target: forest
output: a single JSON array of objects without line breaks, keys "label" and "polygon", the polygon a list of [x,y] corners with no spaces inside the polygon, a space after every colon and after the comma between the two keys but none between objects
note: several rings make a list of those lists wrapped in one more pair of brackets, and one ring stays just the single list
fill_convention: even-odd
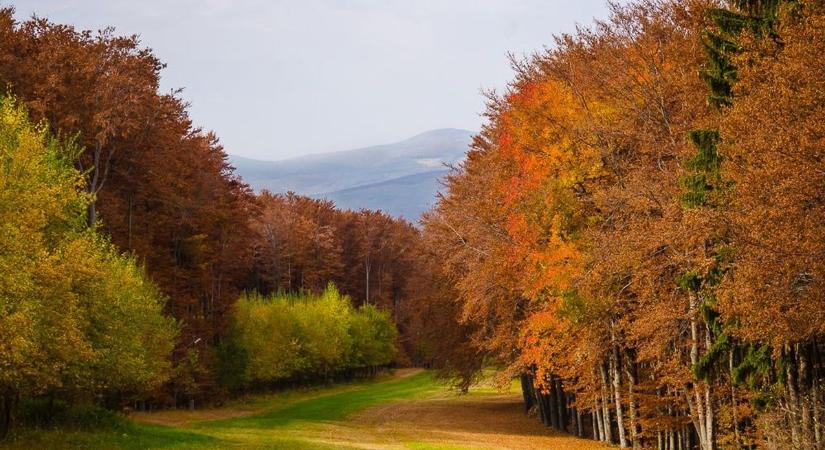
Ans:
[{"label": "forest", "polygon": [[544,50],[511,61],[515,76],[503,92],[487,92],[485,119],[463,162],[449,171],[435,205],[415,224],[378,211],[337,209],[333,202],[287,193],[253,192],[233,170],[216,135],[194,125],[179,91],[159,92],[163,63],[134,36],[119,36],[112,28],[95,33],[38,18],[16,21],[13,8],[0,9],[0,285],[0,438],[32,423],[51,423],[61,411],[90,404],[111,410],[171,410],[216,405],[243,394],[374,376],[387,367],[424,367],[465,394],[492,371],[501,388],[518,379],[526,412],[549,429],[622,448],[689,449],[822,449],[825,443],[825,244],[825,3],[820,0],[638,0],[610,5],[609,18],[555,37]]}]

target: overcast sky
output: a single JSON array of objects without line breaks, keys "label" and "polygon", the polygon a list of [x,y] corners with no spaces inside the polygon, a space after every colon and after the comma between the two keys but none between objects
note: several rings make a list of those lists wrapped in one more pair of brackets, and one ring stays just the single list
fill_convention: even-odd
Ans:
[{"label": "overcast sky", "polygon": [[0,5],[15,5],[18,19],[35,14],[93,31],[111,25],[124,34],[136,34],[169,66],[163,71],[162,89],[185,88],[183,97],[191,103],[191,114],[197,124],[217,132],[229,153],[263,159],[279,159],[308,153],[332,151],[400,140],[430,129],[451,127],[478,130],[484,105],[480,89],[503,88],[511,77],[506,53],[526,54],[551,43],[553,34],[572,31],[577,23],[586,25],[606,15],[606,0],[16,0],[0,0]]}]

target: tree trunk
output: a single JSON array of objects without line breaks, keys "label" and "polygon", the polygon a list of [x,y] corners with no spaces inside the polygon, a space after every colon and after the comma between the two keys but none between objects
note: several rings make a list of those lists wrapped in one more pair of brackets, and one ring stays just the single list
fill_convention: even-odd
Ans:
[{"label": "tree trunk", "polygon": [[636,373],[634,365],[635,363],[628,357],[626,360],[625,368],[628,381],[628,404],[630,427],[630,434],[632,447],[637,450],[640,446],[638,435],[638,431],[636,407],[635,395]]},{"label": "tree trunk", "polygon": [[784,346],[784,352],[788,362],[785,372],[786,382],[786,391],[788,395],[788,406],[790,417],[790,429],[794,448],[800,448],[799,413],[799,393],[796,382],[796,378],[794,373],[795,359],[791,346],[787,343]]},{"label": "tree trunk", "polygon": [[802,394],[800,407],[801,433],[807,447],[814,443],[814,439],[812,429],[812,413],[810,405],[812,402],[809,375],[809,346],[797,344],[798,368],[798,383],[799,389]]},{"label": "tree trunk", "polygon": [[594,404],[594,410],[592,411],[592,415],[594,440],[603,441],[605,440],[603,430],[601,411],[601,408],[598,401]]},{"label": "tree trunk", "polygon": [[127,248],[130,252],[132,249],[132,238],[133,204],[133,197],[134,196],[130,195],[128,205],[128,231],[127,244],[128,242]]},{"label": "tree trunk", "polygon": [[366,282],[365,291],[365,300],[366,304],[370,304],[370,278],[371,264],[368,259],[365,263],[365,279],[366,277],[365,284]]},{"label": "tree trunk", "polygon": [[813,422],[815,446],[816,450],[822,448],[822,440],[820,411],[821,405],[819,382],[819,372],[820,362],[818,346],[816,339],[814,339],[812,345],[812,357],[813,361],[812,366],[811,389],[813,416]]},{"label": "tree trunk", "polygon": [[[698,380],[694,380],[693,386],[688,390],[692,392],[693,399],[690,392],[686,392],[686,398],[690,411],[692,420],[698,436],[699,436],[700,447],[704,450],[714,450],[712,441],[708,429],[708,424],[713,422],[712,418],[707,418],[706,414],[705,399],[703,399],[701,384],[707,385],[707,383],[702,383]],[[689,309],[691,340],[690,357],[691,366],[696,367],[699,361],[699,339],[698,306],[699,298],[691,294],[690,299]],[[709,402],[709,386],[706,386],[705,393]]]},{"label": "tree trunk", "polygon": [[[734,433],[734,445],[739,446],[741,440],[739,434],[739,422],[737,408],[736,386],[734,385],[733,380],[730,381],[731,395],[732,424]],[[732,376],[735,367],[734,360],[734,351],[729,351],[729,372]]]},{"label": "tree trunk", "polygon": [[583,422],[581,413],[580,409],[577,405],[574,409],[575,410],[576,422],[577,436],[580,437],[584,437]]},{"label": "tree trunk", "polygon": [[532,386],[532,378],[527,374],[522,374],[520,378],[522,390],[525,406],[525,413],[529,412],[533,405]]},{"label": "tree trunk", "polygon": [[609,408],[608,377],[604,362],[599,366],[601,378],[602,388],[602,407],[604,435],[605,437],[604,442],[613,443],[612,438],[612,426]]},{"label": "tree trunk", "polygon": [[[622,399],[621,398],[621,372],[619,365],[621,364],[618,347],[614,343],[610,358],[610,371],[612,374],[612,381],[616,414],[619,443],[620,448],[624,448],[628,447],[625,433],[624,424]],[[611,328],[611,337],[615,343],[615,336]]]},{"label": "tree trunk", "polygon": [[564,393],[561,379],[556,377],[553,383],[553,385],[555,392],[556,407],[558,419],[557,429],[561,431],[566,431],[567,425],[565,394]]},{"label": "tree trunk", "polygon": [[[705,405],[706,409],[705,413],[706,421],[706,425],[705,430],[707,442],[707,450],[714,450],[716,445],[715,430],[715,423],[713,406],[711,381],[707,380],[705,384]],[[706,323],[705,346],[706,351],[709,351],[712,345],[712,332]]]}]

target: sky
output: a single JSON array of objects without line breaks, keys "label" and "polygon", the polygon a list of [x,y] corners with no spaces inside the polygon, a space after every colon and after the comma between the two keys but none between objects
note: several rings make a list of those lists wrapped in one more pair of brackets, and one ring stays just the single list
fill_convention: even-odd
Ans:
[{"label": "sky", "polygon": [[136,34],[168,67],[162,72],[162,90],[183,88],[182,97],[191,103],[190,114],[198,126],[216,131],[229,154],[271,160],[399,141],[430,129],[444,128],[480,129],[484,107],[482,90],[503,89],[512,77],[507,54],[526,55],[553,43],[553,35],[574,30],[576,24],[587,25],[608,14],[605,0],[19,0],[0,0],[0,6],[14,5],[19,21],[34,14],[84,29],[96,30],[112,25],[120,34]]}]

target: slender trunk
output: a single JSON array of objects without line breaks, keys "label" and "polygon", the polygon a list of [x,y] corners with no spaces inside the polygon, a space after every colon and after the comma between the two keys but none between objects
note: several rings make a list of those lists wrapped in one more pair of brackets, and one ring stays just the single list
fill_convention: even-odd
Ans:
[{"label": "slender trunk", "polygon": [[601,376],[602,390],[602,409],[604,433],[605,438],[604,441],[609,443],[613,443],[612,438],[612,426],[609,405],[608,380],[607,371],[603,362],[599,367]]},{"label": "slender trunk", "polygon": [[[734,384],[733,379],[730,380],[731,398],[732,424],[734,433],[734,443],[736,446],[740,446],[739,426],[739,422],[737,408],[736,386]],[[732,376],[735,367],[734,358],[734,351],[729,351],[729,373]]]},{"label": "slender trunk", "polygon": [[812,413],[810,405],[813,402],[810,396],[809,363],[809,349],[807,345],[803,345],[797,344],[798,368],[798,384],[801,394],[801,404],[800,413],[802,436],[808,446],[810,442],[814,440],[812,430]]},{"label": "slender trunk", "polygon": [[[703,450],[711,450],[709,437],[707,431],[707,420],[705,414],[705,409],[699,381],[695,380],[692,387],[693,400],[690,393],[686,391],[686,397],[690,410],[693,423],[700,441],[700,445]],[[699,325],[697,316],[698,314],[698,297],[691,295],[689,309],[691,339],[690,358],[691,366],[694,367],[698,364],[699,358]]]},{"label": "slender trunk", "polygon": [[526,374],[522,374],[520,378],[522,390],[525,406],[525,413],[529,412],[533,405],[533,399],[531,389],[532,381],[530,376]]},{"label": "slender trunk", "polygon": [[366,277],[365,283],[366,281],[365,294],[366,298],[365,300],[368,305],[370,302],[370,274],[371,264],[368,259],[365,263],[365,272],[366,274],[365,279]]},{"label": "slender trunk", "polygon": [[[706,425],[705,430],[707,442],[707,450],[714,450],[716,445],[715,430],[715,418],[713,409],[711,380],[710,379],[705,382],[705,409]],[[712,345],[712,332],[706,323],[705,342],[705,350],[709,351]]]},{"label": "slender trunk", "polygon": [[579,407],[577,406],[575,409],[574,407],[576,419],[577,435],[579,437],[584,437],[583,422],[581,412]]},{"label": "slender trunk", "polygon": [[821,405],[819,385],[819,373],[820,361],[817,341],[814,339],[812,346],[812,355],[813,361],[812,366],[811,389],[813,416],[813,422],[815,445],[816,450],[822,448],[822,440],[820,411]]},{"label": "slender trunk", "polygon": [[628,357],[626,360],[625,368],[628,381],[628,404],[630,427],[630,431],[632,446],[635,450],[640,447],[640,443],[638,437],[637,414],[636,409],[635,392],[636,376],[634,362]]},{"label": "slender trunk", "polygon": [[601,408],[598,401],[596,401],[592,413],[593,419],[593,429],[594,439],[602,442],[605,440],[604,435],[604,431],[602,421]]},{"label": "slender trunk", "polygon": [[565,396],[562,385],[562,382],[560,378],[556,378],[554,381],[554,388],[556,392],[555,398],[556,400],[556,405],[558,420],[558,430],[562,431],[566,431],[567,426],[566,407]]},{"label": "slender trunk", "polygon": [[128,205],[128,240],[127,238],[128,244],[128,250],[131,251],[132,249],[132,225],[133,203],[133,198],[130,194]]},{"label": "slender trunk", "polygon": [[615,343],[615,333],[611,324],[611,339],[614,343],[609,359],[609,365],[612,376],[612,384],[614,396],[619,443],[620,448],[625,448],[628,446],[624,427],[623,408],[621,396],[621,372],[619,365],[621,364],[618,347]]},{"label": "slender trunk", "polygon": [[543,425],[548,426],[550,425],[550,423],[545,401],[544,400],[544,393],[539,390],[536,392],[537,404],[538,408],[539,418]]},{"label": "slender trunk", "polygon": [[707,450],[715,450],[714,415],[712,401],[712,391],[710,383],[706,381],[705,386],[705,406],[706,410],[705,413],[706,423],[705,430],[706,436]]},{"label": "slender trunk", "polygon": [[546,377],[544,381],[546,385],[547,393],[547,397],[546,397],[549,413],[550,426],[555,429],[559,430],[559,412],[557,407],[555,381],[553,376],[548,378]]},{"label": "slender trunk", "polygon": [[790,418],[790,429],[794,448],[799,448],[800,444],[799,415],[799,392],[796,383],[796,378],[794,373],[795,359],[791,346],[787,342],[784,346],[785,356],[788,362],[785,372],[788,400],[788,406]]}]

